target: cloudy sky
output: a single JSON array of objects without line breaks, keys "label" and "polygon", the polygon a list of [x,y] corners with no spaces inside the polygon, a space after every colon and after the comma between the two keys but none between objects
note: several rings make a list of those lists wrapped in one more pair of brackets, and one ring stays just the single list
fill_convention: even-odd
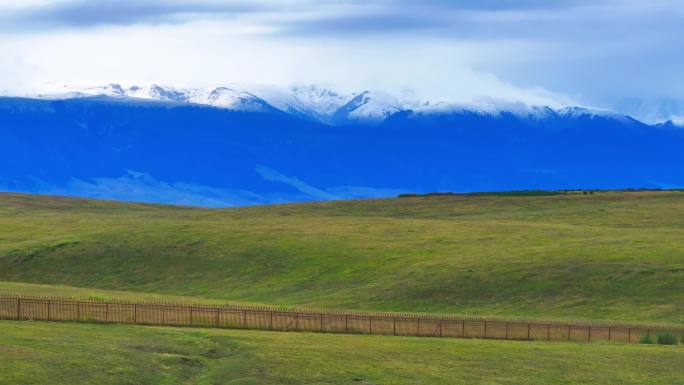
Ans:
[{"label": "cloudy sky", "polygon": [[348,89],[373,88],[395,89],[410,88],[429,97],[465,97],[476,95],[518,99],[537,103],[548,102],[608,106],[625,97],[684,99],[684,2],[680,0],[419,0],[247,0],[0,0],[0,90],[24,89],[48,82],[65,83],[159,83],[175,85],[214,85],[228,82],[290,84],[324,84]]}]

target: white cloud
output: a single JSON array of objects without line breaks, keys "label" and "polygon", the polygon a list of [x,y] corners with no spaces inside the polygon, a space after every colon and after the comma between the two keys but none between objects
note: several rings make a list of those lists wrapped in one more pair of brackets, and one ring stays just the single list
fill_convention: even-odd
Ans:
[{"label": "white cloud", "polygon": [[[482,96],[493,96],[505,100],[516,100],[537,104],[568,105],[568,98],[534,87],[524,89],[500,80],[494,75],[473,70],[478,63],[489,62],[503,53],[513,54],[533,50],[533,46],[518,42],[491,43],[451,42],[438,39],[419,39],[398,41],[375,38],[362,41],[342,40],[332,44],[325,40],[288,37],[276,38],[240,21],[204,21],[178,25],[120,27],[103,27],[84,33],[72,30],[16,36],[0,43],[2,50],[11,54],[0,59],[0,66],[18,75],[0,81],[0,88],[17,88],[19,82],[26,88],[36,89],[43,83],[158,83],[182,86],[198,85],[213,86],[233,82],[279,84],[320,84],[333,86],[346,91],[357,91],[368,88],[395,91],[408,88],[423,97],[456,100],[469,100]],[[18,77],[21,81],[8,82]]]},{"label": "white cloud", "polygon": [[504,0],[464,1],[427,0],[420,3],[406,0],[381,0],[362,2],[351,0],[326,1],[298,0],[279,1],[205,0],[196,2],[136,0],[69,0],[47,1],[0,1],[0,68],[6,76],[0,78],[0,90],[27,83],[54,82],[156,82],[179,85],[215,85],[228,82],[288,84],[297,83],[324,83],[356,90],[364,88],[402,89],[411,87],[426,96],[461,97],[485,96],[534,102],[562,104],[570,100],[588,104],[629,96],[684,97],[684,78],[680,74],[684,57],[679,48],[684,30],[684,12],[680,2],[672,0],[640,1],[599,0],[595,2],[526,0],[513,2]]}]

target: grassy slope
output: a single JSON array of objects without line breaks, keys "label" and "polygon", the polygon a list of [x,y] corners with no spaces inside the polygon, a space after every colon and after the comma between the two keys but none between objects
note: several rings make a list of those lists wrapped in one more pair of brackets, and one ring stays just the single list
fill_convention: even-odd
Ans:
[{"label": "grassy slope", "polygon": [[60,284],[94,288],[128,290],[277,304],[364,309],[432,311],[514,316],[684,322],[684,192],[607,192],[590,195],[425,197],[347,202],[334,202],[218,210],[180,208],[6,194],[0,194],[0,280]]},{"label": "grassy slope", "polygon": [[42,296],[65,297],[71,299],[78,299],[108,301],[150,302],[169,303],[177,303],[201,305],[245,305],[249,306],[256,305],[268,306],[270,304],[259,304],[250,302],[227,301],[223,300],[199,297],[179,296],[151,293],[145,293],[126,291],[106,290],[75,287],[63,285],[52,285],[10,282],[0,282],[0,293],[4,294],[28,296]]},{"label": "grassy slope", "polygon": [[310,334],[96,325],[0,321],[0,384],[162,384],[435,384],[656,384],[681,384],[684,380],[684,349],[680,346],[661,346],[523,342]]}]

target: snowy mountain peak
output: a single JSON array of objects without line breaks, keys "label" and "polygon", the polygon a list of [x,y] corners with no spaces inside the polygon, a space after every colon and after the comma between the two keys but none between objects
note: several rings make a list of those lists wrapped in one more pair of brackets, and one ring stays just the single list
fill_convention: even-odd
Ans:
[{"label": "snowy mountain peak", "polygon": [[[182,92],[172,89],[165,88],[155,84],[153,84],[149,89],[148,94],[151,98],[160,100],[164,101],[183,102],[188,102],[188,95]],[[139,89],[139,87],[133,86],[130,90],[135,92],[135,89]]]},{"label": "snowy mountain peak", "polygon": [[342,94],[332,90],[313,85],[306,86],[295,86],[290,88],[291,96],[291,102],[292,107],[296,106],[300,110],[313,112],[323,118],[332,116],[339,108],[349,101],[350,95]]},{"label": "snowy mountain peak", "polygon": [[271,112],[275,110],[269,103],[249,92],[241,91],[226,87],[217,87],[205,95],[201,93],[190,100],[198,104],[206,104],[217,107],[225,108],[238,111],[255,112]]},{"label": "snowy mountain peak", "polygon": [[334,118],[336,122],[349,121],[363,121],[374,122],[381,121],[393,114],[402,110],[407,110],[412,107],[408,105],[403,105],[396,98],[389,94],[381,92],[374,92],[366,90],[354,96],[334,113]]},{"label": "snowy mountain peak", "polygon": [[562,116],[577,118],[588,118],[592,119],[601,118],[607,118],[622,121],[623,123],[627,123],[633,119],[626,115],[621,113],[610,110],[604,109],[593,108],[583,107],[576,107],[565,107],[557,110],[558,114]]},{"label": "snowy mountain peak", "polygon": [[[545,106],[533,106],[518,102],[503,101],[492,98],[483,98],[467,103],[444,100],[430,100],[421,98],[408,90],[393,94],[377,90],[346,93],[314,85],[283,87],[263,85],[230,84],[211,88],[178,88],[156,84],[123,86],[114,82],[104,86],[79,87],[51,85],[38,92],[25,96],[58,99],[97,97],[141,99],[171,103],[184,103],[197,104],[238,111],[253,112],[284,113],[327,124],[339,125],[365,123],[376,124],[399,112],[409,112],[415,115],[439,115],[463,113],[498,116],[502,114],[514,115],[521,118],[542,120],[557,116],[592,119],[599,117],[623,120],[630,120],[628,116],[608,110],[574,106],[555,109]],[[677,110],[670,105],[670,110]]]},{"label": "snowy mountain peak", "polygon": [[103,92],[104,90],[105,95],[110,96],[122,97],[126,96],[126,93],[120,84],[110,84],[107,86],[103,87]]}]

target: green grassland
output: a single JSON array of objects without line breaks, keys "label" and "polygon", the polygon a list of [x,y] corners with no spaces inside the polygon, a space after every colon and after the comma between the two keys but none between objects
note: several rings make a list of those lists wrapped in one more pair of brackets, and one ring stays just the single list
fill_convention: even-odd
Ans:
[{"label": "green grassland", "polygon": [[149,293],[143,293],[126,291],[106,290],[75,287],[63,285],[54,285],[36,284],[12,282],[0,282],[0,294],[7,295],[15,295],[27,297],[42,297],[47,296],[65,298],[69,300],[78,299],[82,300],[103,301],[116,301],[150,303],[171,303],[201,305],[206,305],[211,306],[215,305],[256,306],[270,306],[267,304],[259,304],[247,302],[229,301],[217,299]]},{"label": "green grassland", "polygon": [[283,305],[395,311],[421,311],[537,318],[593,319],[684,324],[684,193],[679,191],[647,192],[609,192],[554,194],[512,194],[436,196],[221,209],[186,208],[0,193],[0,281],[54,284],[109,290],[122,290]]},{"label": "green grassland", "polygon": [[480,384],[492,385],[503,384],[681,384],[684,380],[684,349],[680,346],[525,342],[318,334],[171,328],[63,323],[0,321],[0,384],[24,385],[49,384],[147,385],[160,384],[427,384],[435,385]]}]

